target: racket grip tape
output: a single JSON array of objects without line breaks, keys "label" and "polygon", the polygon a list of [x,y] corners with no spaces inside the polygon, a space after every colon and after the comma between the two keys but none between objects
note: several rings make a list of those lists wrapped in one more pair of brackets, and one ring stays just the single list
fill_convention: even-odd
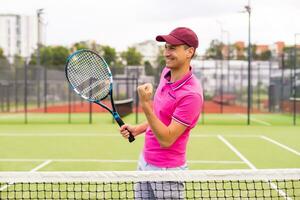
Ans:
[{"label": "racket grip tape", "polygon": [[[114,115],[114,117],[116,121],[120,127],[124,125],[124,124],[123,120],[119,117],[119,114],[118,116]],[[128,139],[130,143],[134,141],[135,139],[131,132],[127,129],[128,133],[129,131],[129,135]]]}]

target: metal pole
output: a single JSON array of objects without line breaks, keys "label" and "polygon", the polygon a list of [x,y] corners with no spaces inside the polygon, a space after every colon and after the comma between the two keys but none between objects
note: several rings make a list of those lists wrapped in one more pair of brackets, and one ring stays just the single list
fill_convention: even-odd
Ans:
[{"label": "metal pole", "polygon": [[15,83],[15,112],[18,112],[18,75],[17,77],[18,72],[17,74],[18,70],[16,67],[15,72],[15,81],[14,79]]},{"label": "metal pole", "polygon": [[69,87],[68,92],[68,122],[70,125],[71,121],[71,90]]},{"label": "metal pole", "polygon": [[296,40],[298,35],[300,35],[300,33],[295,33],[294,36],[294,63],[295,61],[294,66],[294,70],[293,68],[294,73],[292,74],[294,74],[293,79],[293,124],[295,127],[296,123],[296,111],[297,113],[296,106],[296,88],[297,90],[296,85],[296,76],[297,60],[297,42]]},{"label": "metal pole", "polygon": [[[37,12],[37,61],[37,67],[40,68],[41,63],[40,59],[40,55],[41,39],[41,33],[40,35],[41,29],[41,16],[43,13],[43,9],[38,9]],[[40,75],[39,70],[37,70],[38,74],[37,72],[37,102],[38,108],[40,108]]]},{"label": "metal pole", "polygon": [[250,118],[251,100],[251,13],[250,0],[248,0],[248,4],[249,5],[245,6],[246,10],[248,13],[248,90],[247,107],[247,125],[250,125]]},{"label": "metal pole", "polygon": [[281,79],[280,94],[280,112],[283,113],[283,108],[284,92],[284,54],[282,54],[281,57]]},{"label": "metal pole", "polygon": [[220,26],[221,33],[220,37],[221,35],[220,39],[221,39],[220,43],[221,51],[220,66],[221,70],[220,85],[220,98],[221,96],[220,105],[220,112],[223,113],[223,55],[222,51],[223,43],[223,27],[221,22],[217,21],[217,22]]},{"label": "metal pole", "polygon": [[47,113],[47,69],[48,68],[44,67],[44,112]]},{"label": "metal pole", "polygon": [[260,84],[261,86],[260,77],[260,64],[258,64],[258,66],[257,71],[258,69],[257,74],[258,72],[257,77],[257,109],[260,110]]},{"label": "metal pole", "polygon": [[138,113],[139,103],[139,99],[137,89],[139,82],[138,84],[138,80],[139,79],[135,78],[136,88],[135,86],[136,90],[135,94],[136,96],[136,114],[135,112],[136,116],[136,123],[137,125],[139,120],[138,119]]},{"label": "metal pole", "polygon": [[271,98],[270,88],[271,84],[271,75],[272,69],[271,71],[272,67],[272,57],[271,60],[269,62],[269,83],[268,92],[269,90],[268,95],[268,108],[269,112],[272,112],[273,110],[272,111]]},{"label": "metal pole", "polygon": [[27,78],[28,65],[27,61],[25,61],[24,72],[24,88],[25,86],[24,91],[24,115],[25,113],[24,120],[25,124],[29,123],[28,122],[27,115],[27,100],[28,84],[28,79],[27,81],[28,76]]}]

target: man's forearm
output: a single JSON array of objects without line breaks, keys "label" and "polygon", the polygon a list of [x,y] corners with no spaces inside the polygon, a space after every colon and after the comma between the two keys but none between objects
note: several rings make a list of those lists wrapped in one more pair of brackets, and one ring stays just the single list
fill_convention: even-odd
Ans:
[{"label": "man's forearm", "polygon": [[135,135],[138,135],[145,132],[148,126],[148,122],[143,122],[145,123],[142,123],[136,126],[135,132],[138,133]]},{"label": "man's forearm", "polygon": [[170,132],[168,127],[160,121],[154,113],[152,109],[151,104],[147,102],[143,103],[142,102],[142,107],[146,116],[148,123],[152,130],[159,142],[161,146],[168,146],[169,141],[168,140],[168,136],[170,133],[168,132]]}]

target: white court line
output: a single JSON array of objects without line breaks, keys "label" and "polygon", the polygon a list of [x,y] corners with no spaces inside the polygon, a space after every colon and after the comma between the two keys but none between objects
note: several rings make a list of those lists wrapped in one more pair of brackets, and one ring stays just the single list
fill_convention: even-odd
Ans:
[{"label": "white court line", "polygon": [[[41,164],[29,171],[31,172],[35,172],[47,165],[53,161],[51,160],[47,160],[45,161]],[[1,191],[2,191],[11,186],[12,185],[14,184],[12,183],[7,183],[7,184],[1,187],[0,190]]]},{"label": "white court line", "polygon": [[[250,118],[250,120],[267,126],[271,126],[273,124],[264,121],[262,120],[255,119],[252,115]],[[244,118],[248,118],[247,117],[241,114],[235,114]]]},{"label": "white court line", "polygon": [[[45,161],[45,160],[46,159],[0,159],[0,162],[37,162],[46,161],[41,165],[40,164],[37,168],[39,169],[47,164],[48,164],[51,162],[91,162],[110,163],[136,163],[139,161],[137,160],[111,160],[93,159],[49,159]],[[187,162],[192,164],[193,163],[213,164],[242,164],[245,162],[237,161],[229,161],[211,160],[188,160]],[[51,161],[47,163],[46,164],[47,161]]]},{"label": "white court line", "polygon": [[[222,136],[220,135],[217,137],[228,146],[238,157],[242,160],[253,170],[257,170],[257,168],[244,156],[230,143]],[[287,194],[276,186],[277,185],[273,183],[268,181],[267,179],[266,182],[270,184],[271,188],[277,191],[284,199],[288,200],[292,200],[292,198],[288,197],[287,198]]]},{"label": "white court line", "polygon": [[268,137],[264,136],[260,136],[261,138],[268,141],[281,147],[299,156],[300,156],[300,152],[297,151],[289,147],[274,140]]},{"label": "white court line", "polygon": [[18,115],[0,115],[0,119],[1,119],[5,118],[3,119],[8,118],[17,118],[18,116],[18,118],[23,115],[25,114],[20,114]]},{"label": "white court line", "polygon": [[[80,133],[76,134],[72,133],[68,134],[64,133],[48,133],[44,134],[40,133],[35,134],[31,133],[0,133],[0,137],[67,137],[65,136],[73,137],[118,137],[122,136],[118,133],[96,134],[91,133],[90,135],[89,133],[85,134]],[[201,138],[218,137],[218,135],[202,134],[193,134],[193,132],[190,136],[190,137],[195,138]],[[251,137],[259,137],[262,135],[244,135],[232,134],[230,135],[226,135],[226,137],[246,137],[244,138]]]},{"label": "white court line", "polygon": [[52,162],[52,160],[46,160],[46,161],[36,167],[29,171],[31,172],[35,172],[39,170]]},{"label": "white court line", "polygon": [[251,168],[253,170],[257,170],[257,168],[247,159],[231,144],[222,136],[220,135],[218,135],[218,138],[230,148],[241,160],[249,166],[249,168]]}]

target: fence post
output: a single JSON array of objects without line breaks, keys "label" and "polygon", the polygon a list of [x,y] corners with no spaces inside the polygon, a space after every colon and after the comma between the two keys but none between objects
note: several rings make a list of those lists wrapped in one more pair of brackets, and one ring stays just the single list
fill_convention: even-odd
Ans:
[{"label": "fence post", "polygon": [[138,113],[139,103],[139,99],[137,90],[138,84],[138,78],[135,78],[136,85],[135,90],[136,88],[136,123],[137,125],[139,120],[138,119]]},{"label": "fence post", "polygon": [[44,112],[47,113],[47,69],[44,65]]},{"label": "fence post", "polygon": [[28,65],[27,61],[25,61],[24,72],[24,88],[25,86],[24,91],[24,115],[25,113],[24,120],[25,124],[29,123],[28,122],[27,115],[27,103],[28,87],[28,73],[27,75],[28,71]]}]

